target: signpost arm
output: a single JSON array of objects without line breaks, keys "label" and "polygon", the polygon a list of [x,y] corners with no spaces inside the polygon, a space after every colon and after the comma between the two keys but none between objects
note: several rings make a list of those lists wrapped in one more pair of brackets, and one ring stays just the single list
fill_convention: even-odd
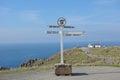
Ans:
[{"label": "signpost arm", "polygon": [[63,53],[63,28],[61,26],[60,31],[60,42],[61,54],[61,64],[64,64],[64,60]]}]

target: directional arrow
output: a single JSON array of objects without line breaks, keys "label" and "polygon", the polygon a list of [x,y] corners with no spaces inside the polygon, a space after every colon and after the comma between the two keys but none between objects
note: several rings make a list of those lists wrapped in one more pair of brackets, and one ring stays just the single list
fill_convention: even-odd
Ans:
[{"label": "directional arrow", "polygon": [[[61,28],[61,26],[57,26],[52,25],[50,26],[48,27],[50,28]],[[76,28],[73,26],[62,26],[64,28]]]},{"label": "directional arrow", "polygon": [[80,36],[84,34],[86,32],[82,31],[64,31],[63,34],[65,36]]},{"label": "directional arrow", "polygon": [[51,26],[48,27],[50,28],[60,28],[60,26],[55,26],[51,25]]},{"label": "directional arrow", "polygon": [[59,31],[47,31],[47,34],[59,34]]}]

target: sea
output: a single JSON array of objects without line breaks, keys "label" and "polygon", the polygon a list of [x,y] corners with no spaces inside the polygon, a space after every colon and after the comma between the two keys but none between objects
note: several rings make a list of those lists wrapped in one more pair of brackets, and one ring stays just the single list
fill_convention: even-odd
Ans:
[{"label": "sea", "polygon": [[[0,44],[0,65],[1,67],[10,68],[17,68],[19,67],[21,63],[25,62],[30,59],[37,59],[35,58],[39,59],[48,58],[53,55],[59,52],[60,52],[60,43],[56,42],[50,42],[52,43],[48,42],[50,43],[23,43],[25,44],[21,43],[15,43],[11,44],[13,43],[5,44]],[[77,47],[81,47],[86,46],[90,43],[94,43],[92,42],[68,42],[64,43],[64,50],[73,48]],[[120,46],[120,42],[101,42],[99,43],[103,46]]]}]

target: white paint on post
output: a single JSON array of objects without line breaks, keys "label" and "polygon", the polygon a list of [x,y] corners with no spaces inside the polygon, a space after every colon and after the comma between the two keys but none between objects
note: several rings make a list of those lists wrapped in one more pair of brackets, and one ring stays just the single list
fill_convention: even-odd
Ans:
[{"label": "white paint on post", "polygon": [[64,60],[63,53],[63,27],[61,27],[60,30],[60,42],[61,54],[61,64],[64,64]]}]

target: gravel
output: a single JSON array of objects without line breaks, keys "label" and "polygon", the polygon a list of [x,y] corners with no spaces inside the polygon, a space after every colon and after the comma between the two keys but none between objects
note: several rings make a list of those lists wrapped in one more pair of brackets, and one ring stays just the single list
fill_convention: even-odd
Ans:
[{"label": "gravel", "polygon": [[54,73],[54,69],[46,70],[36,71],[32,71],[20,72],[14,73],[3,75],[0,76],[0,80],[120,80],[120,68],[118,67],[109,67],[93,66],[84,66],[82,67],[73,67],[73,71],[72,75],[67,76],[61,75],[63,76],[56,76]]}]

